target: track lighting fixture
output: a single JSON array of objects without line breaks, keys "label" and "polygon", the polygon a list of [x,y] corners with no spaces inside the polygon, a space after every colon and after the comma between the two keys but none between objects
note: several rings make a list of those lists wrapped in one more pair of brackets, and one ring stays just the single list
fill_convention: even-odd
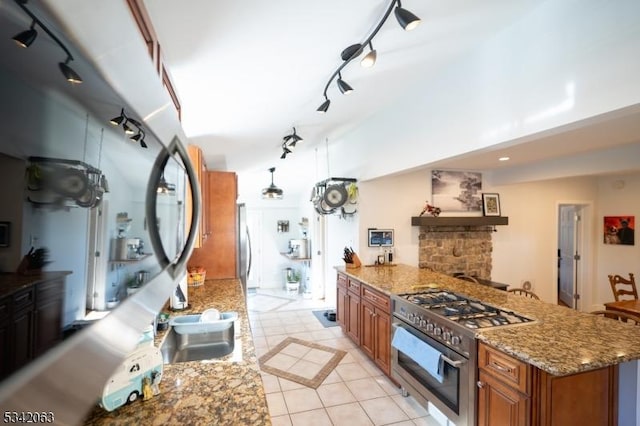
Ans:
[{"label": "track lighting fixture", "polygon": [[36,21],[33,19],[30,29],[21,32],[15,36],[13,38],[17,45],[23,48],[29,47],[35,40],[37,36],[37,32],[35,29]]},{"label": "track lighting fixture", "polygon": [[330,105],[330,101],[328,97],[327,92],[333,80],[337,78],[337,85],[342,94],[352,93],[353,89],[341,78],[341,72],[349,63],[360,55],[363,51],[363,46],[369,45],[370,51],[361,61],[362,67],[370,67],[374,65],[377,57],[377,52],[373,49],[372,40],[377,34],[393,10],[397,19],[399,24],[407,31],[414,29],[421,22],[419,18],[408,10],[402,8],[400,0],[391,0],[383,16],[369,36],[361,43],[352,44],[343,50],[340,55],[343,62],[341,63],[331,76],[325,86],[323,93],[325,100],[316,110],[319,113],[326,113]]},{"label": "track lighting fixture", "polygon": [[394,11],[394,13],[399,24],[407,31],[412,30],[418,26],[421,22],[420,18],[419,18],[408,10],[402,8],[401,5],[400,0],[397,1],[397,6]]},{"label": "track lighting fixture", "polygon": [[347,95],[353,92],[353,88],[347,83],[343,80],[340,73],[337,75],[339,76],[337,82],[338,87],[341,93]]},{"label": "track lighting fixture", "polygon": [[145,133],[141,123],[138,121],[126,115],[123,107],[119,115],[109,120],[109,123],[115,126],[122,125],[124,131],[126,135],[131,135],[130,139],[135,142],[138,142],[143,149],[148,147],[144,140],[146,134]]},{"label": "track lighting fixture", "polygon": [[275,170],[275,167],[272,167],[268,170],[271,174],[271,182],[270,186],[262,190],[262,199],[283,199],[283,190],[274,185],[273,178],[273,174]]},{"label": "track lighting fixture", "polygon": [[59,38],[40,21],[26,6],[28,0],[14,0],[17,5],[32,19],[32,23],[30,29],[22,32],[13,37],[18,46],[25,48],[30,46],[35,40],[37,36],[37,32],[35,28],[36,23],[46,33],[65,52],[67,56],[65,61],[59,63],[59,68],[69,83],[77,84],[84,82],[77,72],[70,67],[69,63],[74,60],[72,54]]},{"label": "track lighting fixture", "polygon": [[377,58],[377,53],[375,49],[373,49],[372,43],[373,42],[369,41],[369,46],[370,50],[368,54],[364,56],[360,63],[362,67],[368,68],[372,67],[375,63]]},{"label": "track lighting fixture", "polygon": [[325,95],[325,101],[320,105],[316,111],[319,113],[323,114],[326,113],[330,105],[330,101],[331,102],[328,98],[326,94]]},{"label": "track lighting fixture", "polygon": [[287,142],[290,147],[295,147],[296,143],[300,141],[303,141],[303,138],[298,135],[297,135],[295,127],[293,127],[293,133],[289,135],[286,135],[283,139],[286,144]]}]

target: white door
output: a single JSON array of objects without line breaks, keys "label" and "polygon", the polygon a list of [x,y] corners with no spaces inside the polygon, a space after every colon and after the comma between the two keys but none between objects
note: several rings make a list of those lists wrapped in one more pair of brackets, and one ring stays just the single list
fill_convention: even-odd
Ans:
[{"label": "white door", "polygon": [[577,301],[579,297],[577,293],[578,265],[580,259],[580,255],[578,251],[580,232],[580,206],[576,205],[561,205],[559,208],[558,252],[558,299],[571,308],[577,309]]}]

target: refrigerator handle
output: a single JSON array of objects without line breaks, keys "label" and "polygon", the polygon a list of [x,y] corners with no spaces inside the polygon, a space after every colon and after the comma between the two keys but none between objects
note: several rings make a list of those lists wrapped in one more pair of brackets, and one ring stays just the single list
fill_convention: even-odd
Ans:
[{"label": "refrigerator handle", "polygon": [[[146,215],[149,226],[149,238],[158,262],[162,269],[166,269],[175,280],[186,270],[186,265],[194,246],[201,213],[201,199],[197,176],[186,151],[178,137],[174,137],[171,142],[157,157],[152,169],[147,190]],[[180,157],[185,168],[191,190],[193,207],[192,212],[192,218],[188,236],[182,251],[177,259],[169,259],[164,248],[158,231],[156,201],[158,194],[156,189],[164,169],[170,157],[176,154]]]},{"label": "refrigerator handle", "polygon": [[247,242],[248,255],[247,274],[247,282],[249,277],[251,269],[252,263],[252,255],[251,240],[248,225],[245,230],[246,234]]}]

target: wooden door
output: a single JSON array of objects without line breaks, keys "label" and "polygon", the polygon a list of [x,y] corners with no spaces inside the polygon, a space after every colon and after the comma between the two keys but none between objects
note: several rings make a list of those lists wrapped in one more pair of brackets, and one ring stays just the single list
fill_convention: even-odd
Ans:
[{"label": "wooden door", "polygon": [[336,312],[337,316],[336,320],[344,332],[346,332],[346,326],[348,318],[347,310],[348,306],[347,292],[345,288],[341,286],[338,286],[337,291],[337,307]]},{"label": "wooden door", "polygon": [[391,318],[389,314],[378,308],[376,308],[374,317],[375,325],[375,355],[374,359],[377,365],[388,375],[390,372],[391,351],[390,346],[391,324]]},{"label": "wooden door", "polygon": [[528,426],[527,422],[529,410],[530,399],[518,392],[518,390],[506,385],[497,379],[480,370],[479,374],[478,405],[478,426]]},{"label": "wooden door", "polygon": [[348,303],[347,314],[348,316],[346,326],[346,333],[351,337],[353,341],[359,344],[360,340],[360,297],[350,292],[347,292],[347,297]]},{"label": "wooden door", "polygon": [[237,177],[235,173],[229,172],[215,172],[206,172],[207,192],[205,199],[206,207],[206,215],[203,219],[209,225],[205,225],[208,230],[209,235],[203,242],[202,247],[194,250],[189,262],[189,266],[201,266],[206,268],[206,279],[220,279],[237,278],[237,258],[236,254],[238,249],[237,218]]},{"label": "wooden door", "polygon": [[360,340],[361,348],[367,355],[373,359],[375,359],[375,348],[376,344],[375,342],[376,334],[375,307],[367,301],[363,300],[361,302],[361,325]]}]

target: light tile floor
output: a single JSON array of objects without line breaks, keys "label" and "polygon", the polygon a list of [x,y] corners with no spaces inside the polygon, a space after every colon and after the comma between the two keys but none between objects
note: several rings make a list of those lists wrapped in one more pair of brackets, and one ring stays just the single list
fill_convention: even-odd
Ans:
[{"label": "light tile floor", "polygon": [[264,298],[257,299],[250,294],[248,300],[249,315],[257,354],[260,357],[288,336],[295,337],[344,350],[348,352],[341,362],[316,390],[267,373],[261,373],[273,426],[346,425],[350,426],[369,425],[415,425],[440,426],[439,422],[412,398],[401,396],[400,391],[356,346],[338,327],[325,328],[312,314],[312,310],[327,308],[323,301],[312,301],[271,290],[267,292],[258,290],[258,294],[268,294],[275,297],[289,297],[293,301],[269,311],[254,305],[251,300],[260,300],[264,303]]}]

